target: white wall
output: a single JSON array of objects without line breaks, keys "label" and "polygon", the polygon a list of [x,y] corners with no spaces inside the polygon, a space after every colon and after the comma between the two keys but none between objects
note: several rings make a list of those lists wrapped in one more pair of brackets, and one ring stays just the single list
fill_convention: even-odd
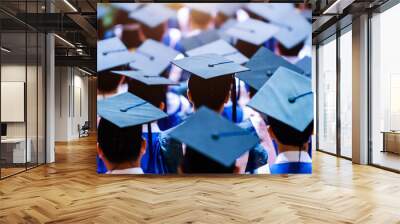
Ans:
[{"label": "white wall", "polygon": [[[32,154],[32,162],[36,162],[37,157],[40,163],[44,162],[44,150],[45,145],[44,138],[45,133],[44,128],[45,123],[44,118],[44,79],[43,81],[44,75],[41,67],[33,66],[22,64],[3,64],[1,67],[1,81],[22,82],[26,83],[26,108],[24,105],[23,111],[28,116],[25,122],[7,122],[7,138],[25,138],[25,134],[30,141],[29,142]],[[1,108],[1,110],[7,110],[11,108]],[[36,156],[38,152],[39,156]]]},{"label": "white wall", "polygon": [[56,75],[55,108],[55,123],[56,127],[55,138],[56,141],[68,141],[76,139],[79,137],[78,129],[78,125],[83,125],[85,121],[88,121],[88,78],[81,72],[78,69],[70,67],[56,67]]},{"label": "white wall", "polygon": [[[25,65],[12,64],[8,65],[1,65],[1,81],[11,81],[26,82],[25,78],[26,74],[26,69]],[[7,124],[7,137],[25,137],[25,122],[12,122]],[[27,88],[27,103],[30,104],[29,102],[36,102],[36,88]],[[36,114],[28,113],[27,116],[28,122],[35,121],[36,123]],[[27,68],[28,74],[36,73],[36,67],[28,66]],[[32,81],[28,76],[29,86],[33,85],[36,86],[36,80],[33,84]],[[36,104],[28,105],[28,106],[36,108]],[[1,108],[1,110],[7,110],[7,108]],[[28,128],[34,126],[32,125],[28,125]],[[36,125],[34,128],[36,129]],[[29,129],[28,132],[29,134]]]}]

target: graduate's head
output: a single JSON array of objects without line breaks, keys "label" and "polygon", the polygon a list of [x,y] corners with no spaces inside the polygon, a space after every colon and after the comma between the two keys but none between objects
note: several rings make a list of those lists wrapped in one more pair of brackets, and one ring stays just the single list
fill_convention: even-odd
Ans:
[{"label": "graduate's head", "polygon": [[114,124],[107,120],[102,118],[99,123],[98,128],[98,147],[97,147],[99,156],[105,163],[108,170],[117,169],[119,164],[133,164],[140,165],[140,160],[145,152],[146,146],[146,141],[142,137],[142,127],[141,125],[124,128],[120,128]]},{"label": "graduate's head", "polygon": [[250,86],[248,88],[249,93],[249,97],[252,98],[257,92],[258,91],[254,88]]},{"label": "graduate's head", "polygon": [[209,28],[213,20],[213,17],[209,14],[200,10],[192,9],[190,11],[189,17],[190,25],[193,30],[198,29],[205,30]]},{"label": "graduate's head", "polygon": [[225,103],[229,102],[230,92],[233,82],[233,75],[226,75],[208,79],[204,79],[200,77],[195,75],[191,75],[188,81],[188,89],[187,94],[189,99],[196,109],[200,108],[201,106],[205,106],[217,112],[222,112]]},{"label": "graduate's head", "polygon": [[308,142],[311,135],[312,135],[313,131],[313,121],[301,132],[294,128],[278,120],[273,118],[274,117],[266,116],[269,125],[269,129],[268,129],[270,136],[281,144],[283,145],[296,146],[302,146]]},{"label": "graduate's head", "polygon": [[291,56],[295,57],[298,56],[299,52],[301,51],[304,46],[304,41],[302,41],[295,46],[291,48],[286,48],[285,46],[278,42],[277,45],[278,54],[282,56]]},{"label": "graduate's head", "polygon": [[116,92],[118,88],[119,85],[123,82],[123,78],[120,76],[115,75],[110,72],[110,70],[106,70],[106,71],[99,72],[97,76],[97,87],[99,94],[112,94]]},{"label": "graduate's head", "polygon": [[250,58],[256,53],[259,48],[259,46],[255,45],[245,41],[241,40],[237,40],[235,47],[244,55],[249,58]]},{"label": "graduate's head", "polygon": [[167,24],[168,23],[164,22],[152,28],[143,24],[141,27],[142,31],[144,35],[147,39],[153,39],[158,41],[162,41],[163,36],[167,29]]},{"label": "graduate's head", "polygon": [[226,167],[219,163],[209,158],[194,150],[187,146],[186,150],[181,169],[183,173],[188,173],[186,174],[195,173],[236,173],[237,169],[234,163],[230,167]]},{"label": "graduate's head", "polygon": [[165,106],[167,89],[167,86],[163,85],[147,85],[141,82],[131,78],[129,78],[128,81],[128,91],[133,94],[137,96],[150,103],[156,107],[162,109],[160,110],[164,110]]},{"label": "graduate's head", "polygon": [[215,26],[216,28],[220,28],[229,18],[228,16],[221,12],[218,12],[215,17],[214,20]]},{"label": "graduate's head", "polygon": [[127,46],[127,48],[138,48],[145,39],[145,35],[144,37],[143,32],[140,25],[136,23],[131,23],[133,24],[121,25],[120,25],[116,27],[119,33],[120,31],[121,33],[121,39],[123,43]]}]

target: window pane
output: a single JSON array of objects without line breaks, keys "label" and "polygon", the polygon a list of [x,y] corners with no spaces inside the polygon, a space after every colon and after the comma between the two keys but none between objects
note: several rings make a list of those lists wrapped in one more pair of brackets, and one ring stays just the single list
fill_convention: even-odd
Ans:
[{"label": "window pane", "polygon": [[341,71],[340,76],[340,102],[341,138],[341,147],[340,145],[341,155],[350,158],[352,157],[352,34],[351,30],[340,37],[340,67]]},{"label": "window pane", "polygon": [[398,21],[400,21],[400,3],[392,8],[380,14],[374,15],[371,21],[372,23],[372,78],[371,82],[372,92],[371,106],[372,134],[372,163],[398,170],[400,170],[400,132],[400,113],[399,109],[400,83],[400,64],[398,58],[398,54],[400,51],[400,43],[399,45],[400,33],[392,27],[398,27]]},{"label": "window pane", "polygon": [[333,40],[319,47],[318,62],[318,101],[318,143],[319,149],[327,152],[336,153],[336,40]]}]

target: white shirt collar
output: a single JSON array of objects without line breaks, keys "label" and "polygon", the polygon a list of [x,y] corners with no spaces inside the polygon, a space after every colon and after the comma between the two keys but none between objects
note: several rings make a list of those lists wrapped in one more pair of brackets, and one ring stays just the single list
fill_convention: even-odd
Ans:
[{"label": "white shirt collar", "polygon": [[294,162],[298,162],[311,163],[312,161],[308,153],[309,152],[301,151],[300,160],[299,159],[299,151],[285,151],[287,152],[283,152],[278,155],[275,161],[275,164],[285,163]]},{"label": "white shirt collar", "polygon": [[113,170],[107,171],[106,175],[107,174],[144,174],[143,170],[141,169],[143,168],[137,167],[133,167],[135,168],[131,168],[119,170]]}]

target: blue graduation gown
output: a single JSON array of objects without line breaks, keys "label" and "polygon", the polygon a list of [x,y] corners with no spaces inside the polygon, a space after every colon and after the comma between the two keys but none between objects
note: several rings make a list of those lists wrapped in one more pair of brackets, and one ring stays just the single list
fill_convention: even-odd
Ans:
[{"label": "blue graduation gown", "polygon": [[168,117],[162,119],[157,122],[158,125],[160,129],[161,130],[163,131],[171,128],[176,126],[182,122],[183,120],[183,119],[179,114],[181,113],[182,109],[182,103],[183,102],[179,101],[179,106],[177,110],[173,113],[168,115]]},{"label": "blue graduation gown", "polygon": [[[227,105],[229,106],[225,106],[223,112],[222,111],[222,116],[226,118],[231,121],[233,121],[232,113],[233,107],[232,105]],[[239,106],[236,107],[237,115],[237,122],[235,123],[239,123],[243,121],[243,109]]]},{"label": "blue graduation gown", "polygon": [[[268,154],[264,147],[260,144],[257,144],[255,147],[250,150],[249,149],[249,154],[248,161],[246,167],[245,172],[250,172],[248,173],[254,174],[256,170],[257,169],[262,166],[266,165],[268,162]],[[250,119],[245,119],[247,120],[240,122],[239,126],[244,129],[256,136],[257,136],[257,133]]]},{"label": "blue graduation gown", "polygon": [[[167,169],[166,165],[164,161],[163,155],[161,151],[161,147],[159,141],[158,141],[160,133],[152,133],[152,146],[150,149],[150,144],[148,143],[149,141],[147,140],[147,146],[146,151],[141,160],[141,169],[142,167],[144,173],[149,174],[165,174],[167,173]],[[143,137],[147,138],[148,140],[148,133],[143,133]]]},{"label": "blue graduation gown", "polygon": [[270,167],[270,170],[271,174],[275,175],[276,174],[311,174],[312,172],[312,163],[310,162],[289,162],[285,163],[275,164]]},{"label": "blue graduation gown", "polygon": [[96,155],[97,171],[98,174],[103,174],[107,172],[107,169],[102,159],[97,155]]}]

